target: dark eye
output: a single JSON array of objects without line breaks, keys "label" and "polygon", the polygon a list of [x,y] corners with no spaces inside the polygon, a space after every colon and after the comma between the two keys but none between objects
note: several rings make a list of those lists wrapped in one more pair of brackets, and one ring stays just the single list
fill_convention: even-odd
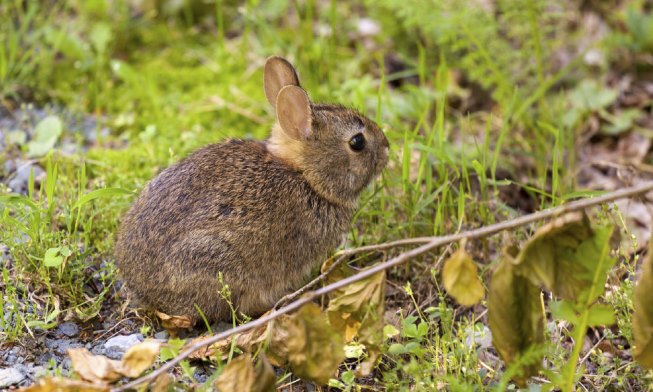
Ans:
[{"label": "dark eye", "polygon": [[355,151],[361,151],[364,149],[365,145],[365,139],[362,133],[358,133],[351,138],[349,142],[350,148]]}]

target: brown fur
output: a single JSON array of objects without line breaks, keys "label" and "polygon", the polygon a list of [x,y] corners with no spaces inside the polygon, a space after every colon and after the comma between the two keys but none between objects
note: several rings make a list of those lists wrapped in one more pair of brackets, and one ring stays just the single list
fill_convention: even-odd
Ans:
[{"label": "brown fur", "polygon": [[[339,106],[310,104],[311,132],[306,139],[289,138],[277,122],[270,138],[265,142],[233,140],[206,146],[165,170],[150,182],[124,218],[119,232],[115,258],[128,288],[148,306],[172,315],[187,315],[197,321],[196,304],[210,320],[228,320],[231,315],[226,302],[220,298],[218,274],[222,273],[231,290],[233,303],[240,312],[256,316],[268,310],[280,297],[300,286],[312,271],[339,243],[347,230],[360,193],[386,165],[388,141],[375,124],[355,111]],[[352,136],[362,131],[366,139],[366,148],[359,152],[350,150],[348,143]]]}]

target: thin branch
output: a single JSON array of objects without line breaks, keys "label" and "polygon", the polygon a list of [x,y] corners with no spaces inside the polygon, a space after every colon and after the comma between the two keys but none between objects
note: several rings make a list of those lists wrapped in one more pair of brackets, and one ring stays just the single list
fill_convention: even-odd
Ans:
[{"label": "thin branch", "polygon": [[285,303],[286,303],[297,298],[322,281],[333,271],[341,264],[346,260],[346,255],[335,254],[332,258],[338,257],[327,270],[323,272],[317,277],[294,292],[284,296],[274,305],[273,309],[276,309]]},{"label": "thin branch", "polygon": [[114,392],[121,392],[135,387],[142,384],[151,382],[197,351],[212,344],[229,337],[264,325],[270,321],[296,310],[319,297],[398,265],[438,247],[465,239],[475,239],[489,236],[502,231],[515,228],[538,221],[557,217],[565,214],[619,199],[633,196],[653,190],[653,180],[642,184],[608,193],[594,198],[575,201],[561,206],[536,212],[507,221],[456,234],[437,237],[424,237],[390,242],[383,244],[367,246],[341,252],[340,255],[347,255],[361,252],[386,249],[397,246],[412,244],[424,244],[418,247],[403,253],[387,261],[373,266],[356,274],[305,294],[304,296],[291,303],[260,318],[215,335],[208,339],[195,343],[187,348],[177,356],[152,372],[129,383],[110,390]]}]

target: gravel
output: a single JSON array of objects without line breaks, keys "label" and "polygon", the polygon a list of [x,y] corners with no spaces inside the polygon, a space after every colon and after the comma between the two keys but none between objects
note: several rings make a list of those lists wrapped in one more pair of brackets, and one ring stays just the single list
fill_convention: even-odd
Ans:
[{"label": "gravel", "polygon": [[143,334],[138,333],[127,335],[128,336],[121,335],[115,336],[109,339],[104,345],[104,346],[108,353],[111,350],[122,352],[126,351],[131,347],[139,343],[144,340]]},{"label": "gravel", "polygon": [[26,378],[25,374],[19,370],[15,367],[10,367],[12,368],[0,369],[0,388],[5,388],[14,385],[18,384]]},{"label": "gravel", "polygon": [[57,331],[58,332],[66,336],[71,337],[77,336],[79,332],[79,328],[76,323],[69,322],[65,322],[67,323],[63,323],[58,326]]}]

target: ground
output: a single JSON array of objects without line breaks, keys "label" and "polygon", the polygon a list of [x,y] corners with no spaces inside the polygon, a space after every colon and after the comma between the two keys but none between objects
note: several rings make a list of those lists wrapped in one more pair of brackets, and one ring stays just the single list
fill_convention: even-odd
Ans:
[{"label": "ground", "polygon": [[[315,102],[336,102],[359,109],[380,124],[391,143],[390,163],[381,177],[364,194],[343,249],[412,237],[447,234],[483,226],[581,198],[642,183],[652,177],[653,93],[653,4],[649,1],[599,1],[474,0],[463,5],[454,1],[385,0],[360,2],[310,1],[120,1],[0,1],[0,245],[2,265],[0,327],[0,389],[30,385],[39,375],[73,375],[65,350],[79,346],[118,360],[129,346],[145,338],[169,338],[154,316],[131,303],[113,262],[113,245],[122,214],[151,177],[200,146],[228,138],[265,139],[275,118],[262,90],[262,68],[268,55],[283,55],[296,65],[303,86]],[[388,271],[383,325],[395,327],[381,346],[382,358],[370,376],[354,377],[355,358],[347,358],[329,384],[334,390],[431,390],[435,388],[492,390],[515,386],[504,378],[506,367],[493,346],[488,323],[488,300],[469,307],[458,305],[442,287],[441,265],[461,244],[451,244]],[[614,221],[623,237],[601,301],[613,307],[617,324],[589,328],[584,342],[573,342],[571,325],[547,312],[544,369],[554,373],[564,367],[574,344],[581,344],[578,388],[585,390],[647,390],[653,375],[632,359],[632,293],[653,225],[650,201],[633,197],[592,213]],[[473,258],[486,290],[504,245],[524,242],[541,223],[462,245]],[[193,361],[194,372],[180,367],[174,373],[183,384],[207,387],[225,366],[221,362]],[[279,367],[277,387],[287,390],[319,387]],[[400,247],[348,260],[355,269],[375,264],[402,252]],[[555,379],[545,371],[530,380],[532,390],[545,389]],[[545,293],[543,302],[553,302],[552,294]]]}]

